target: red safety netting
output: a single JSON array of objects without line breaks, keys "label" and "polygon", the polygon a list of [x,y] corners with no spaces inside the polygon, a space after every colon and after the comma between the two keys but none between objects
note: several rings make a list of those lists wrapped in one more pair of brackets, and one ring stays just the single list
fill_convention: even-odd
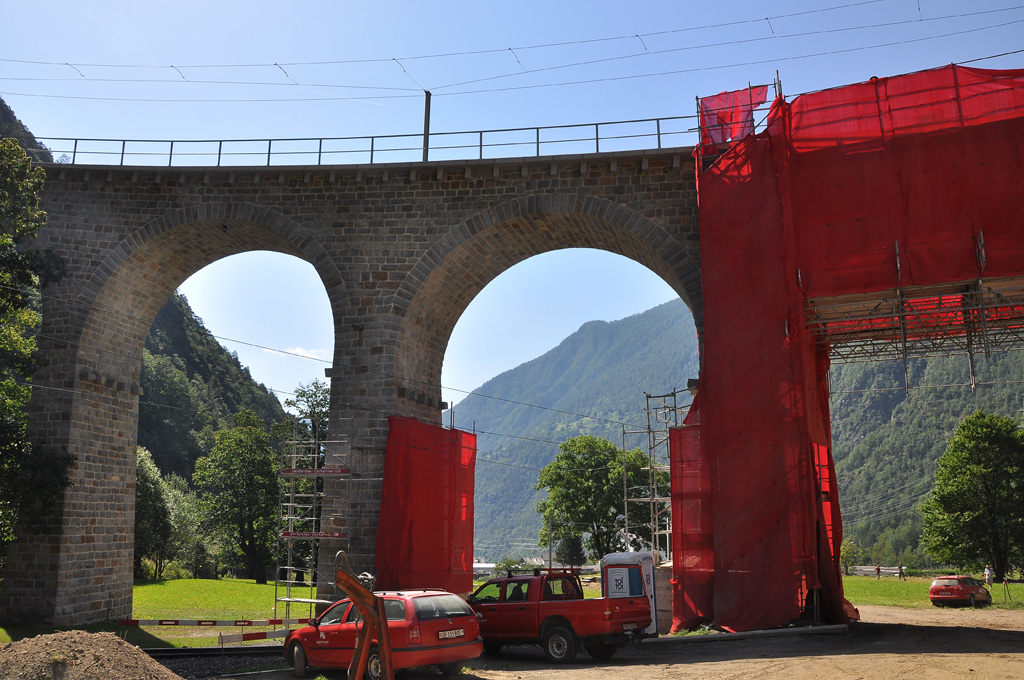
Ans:
[{"label": "red safety netting", "polygon": [[[857,614],[844,600],[838,565],[842,528],[831,448],[827,385],[828,356],[805,325],[805,308],[808,298],[869,293],[905,287],[1024,275],[1024,239],[1020,238],[1024,201],[1018,180],[1024,173],[1024,71],[994,72],[952,67],[864,83],[774,103],[766,132],[737,142],[698,178],[704,320],[703,349],[696,421],[671,436],[675,555],[674,626],[710,621],[724,629],[743,630],[783,625],[800,616],[812,591],[825,621],[844,622]],[[939,323],[932,304],[925,299],[913,324]]]},{"label": "red safety netting", "polygon": [[769,121],[768,141],[773,145],[784,205],[794,226],[794,254],[808,298],[973,279],[1014,275],[1024,260],[1024,239],[1020,238],[1020,220],[1024,210],[1024,196],[1016,179],[1024,173],[1024,71],[990,71],[950,66],[940,69],[873,81],[798,97],[789,105],[777,102]]},{"label": "red safety netting", "polygon": [[377,589],[394,589],[436,587],[457,593],[467,593],[472,590],[474,473],[476,450],[476,435],[458,430],[445,429],[413,419],[391,416],[389,422],[382,499],[379,516],[375,564],[378,574]]}]

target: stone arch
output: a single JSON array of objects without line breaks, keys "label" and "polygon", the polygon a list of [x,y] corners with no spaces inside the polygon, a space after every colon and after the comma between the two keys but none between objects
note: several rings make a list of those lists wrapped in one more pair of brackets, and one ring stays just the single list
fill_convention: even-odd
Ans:
[{"label": "stone arch", "polygon": [[35,440],[78,458],[70,473],[73,484],[60,502],[57,531],[16,542],[8,555],[13,574],[33,571],[32,582],[5,584],[0,605],[6,618],[16,620],[43,612],[44,618],[58,627],[131,616],[135,465],[142,350],[148,330],[162,305],[186,277],[220,258],[252,250],[270,250],[298,257],[314,265],[326,287],[334,314],[347,303],[347,285],[323,247],[299,223],[265,208],[243,203],[196,205],[167,213],[127,232],[98,262],[70,253],[69,275],[44,302],[44,324],[40,334],[40,348],[55,358],[39,367],[29,416]]},{"label": "stone arch", "polygon": [[[426,252],[396,292],[393,315],[400,320],[394,360],[394,380],[398,396],[397,411],[438,422],[440,411],[432,406],[440,403],[440,373],[447,342],[461,314],[476,295],[494,278],[514,265],[537,254],[568,248],[596,248],[625,256],[651,269],[675,289],[694,315],[699,333],[702,317],[699,262],[694,261],[682,244],[657,222],[629,208],[600,197],[565,194],[543,194],[506,202],[469,218],[448,233]],[[400,397],[412,395],[418,398],[404,401]]]},{"label": "stone arch", "polygon": [[246,203],[227,202],[194,205],[160,216],[131,233],[109,251],[80,292],[81,302],[90,311],[82,326],[86,340],[82,343],[80,352],[92,343],[87,339],[110,333],[109,325],[119,326],[125,322],[111,322],[110,313],[121,314],[116,301],[133,297],[134,306],[126,316],[133,318],[132,330],[122,329],[127,334],[123,341],[131,342],[140,331],[143,339],[157,312],[166,300],[184,280],[210,263],[228,256],[254,250],[267,250],[292,255],[312,264],[320,276],[335,311],[345,304],[346,286],[336,264],[321,244],[296,222],[265,207]]}]

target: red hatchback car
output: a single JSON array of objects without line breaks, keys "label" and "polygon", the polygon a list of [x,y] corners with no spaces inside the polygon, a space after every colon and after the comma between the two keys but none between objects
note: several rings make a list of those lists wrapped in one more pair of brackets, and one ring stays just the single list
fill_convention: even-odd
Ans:
[{"label": "red hatchback car", "polygon": [[969,605],[973,607],[991,603],[991,595],[988,589],[975,578],[964,575],[940,577],[936,578],[931,585],[929,591],[929,599],[934,606],[949,604]]},{"label": "red hatchback car", "polygon": [[[483,645],[475,612],[458,596],[439,589],[376,593],[384,601],[395,669],[436,665],[444,676],[452,675],[460,669],[462,661],[481,656]],[[309,625],[289,632],[283,646],[285,659],[294,667],[295,677],[305,677],[307,666],[340,669],[347,668],[352,660],[358,630],[363,624],[356,606],[348,599],[342,599],[326,610]],[[378,680],[381,676],[381,660],[375,645],[370,651],[365,669],[368,680]]]}]

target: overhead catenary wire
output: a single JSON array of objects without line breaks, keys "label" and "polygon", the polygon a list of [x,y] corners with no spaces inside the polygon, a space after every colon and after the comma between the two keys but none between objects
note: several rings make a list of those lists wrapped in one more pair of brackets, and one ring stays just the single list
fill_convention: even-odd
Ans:
[{"label": "overhead catenary wire", "polygon": [[[643,78],[647,78],[715,70],[834,55],[916,43],[925,41],[952,37],[1024,23],[1022,19],[979,27],[962,29],[946,33],[828,51],[770,58],[736,63],[707,65],[691,68],[553,83],[536,84],[455,92],[437,92],[437,96],[450,96],[512,91],[529,89],[559,87]],[[842,31],[864,30],[935,21],[959,19],[999,12],[1013,11],[1024,8],[1024,6],[1010,7],[919,19],[805,32],[765,38],[753,38],[736,41],[726,41],[696,46],[687,46],[662,50],[646,51],[635,54],[557,65],[500,75],[420,89],[435,91],[495,79],[588,65],[599,63],[701,48],[720,47],[758,40],[825,35]],[[4,92],[3,94],[11,96],[30,96],[114,101],[153,102],[236,102],[242,103],[265,102],[280,102],[323,101],[349,99],[367,100],[400,97],[413,97],[419,95],[367,95],[356,97],[248,98],[241,99],[221,98],[210,99],[144,98],[90,97],[86,96]],[[269,86],[336,87],[350,87],[312,83],[298,83],[292,82],[264,83]],[[24,60],[0,59],[0,62],[42,64],[68,66],[68,62],[35,62]],[[290,66],[302,65],[302,62],[276,62],[272,64],[262,64],[258,66],[280,68],[282,64]],[[253,85],[243,81],[216,81],[221,84]],[[395,61],[402,65],[398,57],[365,61]],[[635,35],[629,36],[620,36],[612,39],[619,40],[634,39],[640,36]],[[764,21],[763,17],[737,23],[753,23]],[[97,65],[93,67],[132,67],[129,65]],[[182,82],[161,79],[153,82],[167,83]],[[178,68],[174,67],[137,66],[141,68]],[[402,66],[402,70],[418,85],[420,85]],[[646,36],[660,35],[666,32],[642,34]],[[322,64],[348,62],[308,62]],[[197,67],[212,68],[212,64]],[[783,18],[791,15],[781,15],[774,18]],[[458,56],[457,52],[448,56]],[[505,49],[492,51],[506,51],[510,48]]]},{"label": "overhead catenary wire", "polygon": [[[491,399],[526,407],[559,413],[565,415],[622,425],[633,425],[614,420],[530,403],[477,392],[448,387],[435,383],[374,371],[382,377],[402,379],[414,383],[478,396],[485,399]],[[220,341],[230,342],[317,362],[330,366],[334,364],[331,361],[264,345],[216,335],[204,327],[203,329],[210,337]],[[105,312],[126,318],[134,318],[129,314],[113,308],[91,305],[92,310]],[[99,351],[127,358],[134,359],[135,355],[106,348],[95,348]],[[40,293],[40,297],[67,303],[67,298]],[[70,346],[68,341],[44,334],[39,336],[54,342],[60,342]],[[155,321],[153,324],[184,331],[182,327]],[[271,388],[267,388],[276,393],[292,395],[291,392]],[[16,289],[16,287],[0,283],[0,288]],[[502,436],[515,436],[495,433],[487,433]]]},{"label": "overhead catenary wire", "polygon": [[[334,60],[303,61],[264,63],[202,64],[177,64],[181,68],[267,68],[275,66],[305,66],[346,65],[390,62],[397,59],[405,61],[469,56],[502,53],[508,50],[517,50],[521,51],[604,42],[627,40],[638,37],[649,37],[717,28],[729,27],[760,22],[764,18],[756,18],[724,22],[699,26],[663,30],[641,34],[615,36],[519,46],[416,55]],[[39,65],[99,68],[163,69],[171,66],[158,64],[147,64],[60,62],[0,58],[0,62],[6,62]],[[780,19],[791,18],[881,3],[887,0],[863,0],[858,2],[777,15],[771,18]]]}]

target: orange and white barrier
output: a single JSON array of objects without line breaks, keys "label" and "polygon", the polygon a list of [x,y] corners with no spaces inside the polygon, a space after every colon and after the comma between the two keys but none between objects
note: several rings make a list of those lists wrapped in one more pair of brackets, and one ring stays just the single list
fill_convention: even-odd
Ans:
[{"label": "orange and white barrier", "polygon": [[119,620],[118,624],[122,626],[189,626],[212,627],[263,627],[283,625],[305,625],[309,621],[308,617],[303,619],[280,619],[258,620],[181,620],[159,619],[129,619]]}]

